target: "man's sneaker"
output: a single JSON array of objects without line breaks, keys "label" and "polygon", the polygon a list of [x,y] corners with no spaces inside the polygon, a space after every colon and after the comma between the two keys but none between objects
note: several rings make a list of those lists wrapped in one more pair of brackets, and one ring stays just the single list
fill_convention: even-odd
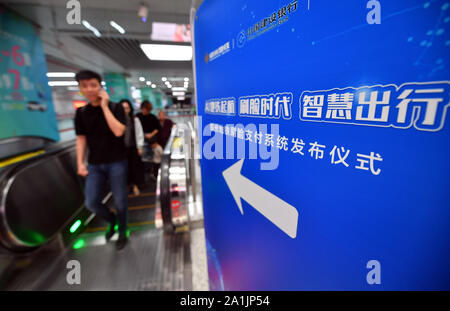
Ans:
[{"label": "man's sneaker", "polygon": [[106,241],[109,241],[111,239],[115,232],[115,224],[109,224],[105,235]]},{"label": "man's sneaker", "polygon": [[120,233],[119,237],[116,243],[116,247],[118,251],[119,250],[123,249],[126,245],[128,240],[126,233]]}]

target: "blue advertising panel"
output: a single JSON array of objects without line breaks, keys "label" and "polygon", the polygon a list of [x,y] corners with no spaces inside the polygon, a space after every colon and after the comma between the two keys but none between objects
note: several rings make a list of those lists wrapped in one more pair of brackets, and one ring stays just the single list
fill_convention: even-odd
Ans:
[{"label": "blue advertising panel", "polygon": [[35,136],[47,138],[55,141],[59,140],[59,133],[52,100],[51,89],[48,84],[46,62],[41,42],[32,24],[18,15],[0,7],[0,139],[21,136]]},{"label": "blue advertising panel", "polygon": [[123,99],[128,98],[128,85],[125,77],[120,73],[106,73],[104,77],[104,79],[110,99],[113,102],[119,102]]},{"label": "blue advertising panel", "polygon": [[151,112],[156,115],[158,112],[158,110],[163,108],[163,97],[162,93],[157,92],[153,91],[150,87],[143,87],[141,88],[140,88],[142,96],[142,100],[149,100],[151,103],[153,108]]},{"label": "blue advertising panel", "polygon": [[238,1],[204,0],[193,16],[197,102],[202,144],[201,164],[210,289],[217,290],[450,290],[450,160],[450,118],[448,113],[450,90],[450,3],[446,1],[403,0],[399,1],[331,1],[299,0],[271,1]]}]

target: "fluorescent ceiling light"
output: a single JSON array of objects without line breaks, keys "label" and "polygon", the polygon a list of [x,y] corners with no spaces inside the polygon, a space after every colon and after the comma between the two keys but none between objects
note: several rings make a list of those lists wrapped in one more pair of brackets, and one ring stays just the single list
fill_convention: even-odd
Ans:
[{"label": "fluorescent ceiling light", "polygon": [[176,91],[172,92],[172,96],[185,96],[185,92],[174,92]]},{"label": "fluorescent ceiling light", "polygon": [[71,72],[49,72],[48,74],[47,72],[47,77],[75,77],[75,73]]},{"label": "fluorescent ceiling light", "polygon": [[99,31],[88,22],[85,20],[83,20],[82,23],[86,28],[90,30],[98,37],[102,36],[101,35]]},{"label": "fluorescent ceiling light", "polygon": [[175,91],[186,91],[186,88],[182,87],[173,87],[172,90]]},{"label": "fluorescent ceiling light", "polygon": [[167,78],[166,77],[162,77],[162,81],[166,82],[167,80]]},{"label": "fluorescent ceiling light", "polygon": [[185,77],[184,80],[186,82],[190,81],[189,80],[189,78]]},{"label": "fluorescent ceiling light", "polygon": [[181,101],[185,100],[185,97],[177,97],[177,100]]},{"label": "fluorescent ceiling light", "polygon": [[48,84],[50,86],[77,86],[78,84],[78,82],[74,81],[49,81]]},{"label": "fluorescent ceiling light", "polygon": [[171,81],[184,81],[184,78],[182,77],[169,77],[168,80]]},{"label": "fluorescent ceiling light", "polygon": [[140,46],[143,51],[150,60],[159,61],[192,61],[192,46],[172,45],[150,44],[141,44]]},{"label": "fluorescent ceiling light", "polygon": [[140,77],[139,80],[141,81],[145,81],[145,78],[144,77]]},{"label": "fluorescent ceiling light", "polygon": [[110,25],[120,32],[122,34],[126,33],[125,32],[124,28],[123,28],[115,22],[114,21],[110,21]]},{"label": "fluorescent ceiling light", "polygon": [[156,85],[154,84],[151,85],[152,88],[156,88]]},{"label": "fluorescent ceiling light", "polygon": [[105,81],[102,81],[101,84],[103,86],[107,85],[106,84]]},{"label": "fluorescent ceiling light", "polygon": [[150,81],[146,81],[146,85],[151,85],[151,82]]}]

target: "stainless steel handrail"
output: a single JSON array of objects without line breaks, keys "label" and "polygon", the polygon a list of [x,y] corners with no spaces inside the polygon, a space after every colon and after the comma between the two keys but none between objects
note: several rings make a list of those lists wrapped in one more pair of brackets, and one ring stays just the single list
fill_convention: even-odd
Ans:
[{"label": "stainless steel handrail", "polygon": [[[83,206],[83,200],[82,184],[76,175],[74,154],[75,150],[74,142],[61,144],[59,148],[54,147],[42,155],[24,161],[9,167],[1,173],[2,178],[0,186],[0,243],[8,249],[15,251],[25,251],[32,250],[41,245],[53,239],[72,219],[73,215],[77,213]],[[78,191],[74,195],[79,198],[80,204],[75,206],[73,211],[71,204],[66,204],[62,207],[57,209],[57,215],[52,214],[56,210],[51,208],[48,210],[37,209],[38,205],[32,204],[22,204],[17,202],[14,198],[21,202],[25,202],[27,197],[32,196],[41,195],[41,200],[32,201],[38,204],[47,204],[48,192],[42,193],[35,191],[33,193],[33,187],[40,190],[53,191],[55,187],[54,183],[45,184],[45,177],[49,175],[59,181],[58,187],[66,182],[71,191]],[[21,233],[15,230],[28,230],[26,229],[34,230],[36,234],[41,234],[42,242],[32,242],[24,240],[20,237]],[[49,161],[56,161],[52,167],[56,168],[52,172],[45,170],[38,176],[34,176],[30,179],[24,179],[27,170],[36,170],[40,165],[48,169]],[[12,210],[8,209],[7,204],[13,205],[13,214],[18,213],[19,217],[15,216],[12,224],[9,216]],[[20,194],[12,187],[16,183],[21,184],[24,189],[21,189]],[[28,228],[28,224],[35,221],[36,218],[36,228]],[[39,223],[39,219],[43,219],[43,215],[46,217],[44,223]],[[37,227],[43,230],[42,232],[35,231]],[[47,232],[51,229],[56,229],[51,232]],[[21,218],[23,222],[17,223]],[[66,198],[70,200],[75,198]],[[9,195],[12,190],[13,194]],[[12,199],[8,198],[12,195]],[[16,211],[17,207],[21,207]]]},{"label": "stainless steel handrail", "polygon": [[167,144],[164,150],[157,181],[157,208],[161,213],[162,223],[155,222],[157,227],[163,227],[165,231],[173,231],[176,226],[181,226],[188,223],[189,218],[187,210],[188,200],[188,194],[191,190],[190,182],[191,178],[190,169],[190,138],[189,127],[183,124],[176,124],[173,128]]}]

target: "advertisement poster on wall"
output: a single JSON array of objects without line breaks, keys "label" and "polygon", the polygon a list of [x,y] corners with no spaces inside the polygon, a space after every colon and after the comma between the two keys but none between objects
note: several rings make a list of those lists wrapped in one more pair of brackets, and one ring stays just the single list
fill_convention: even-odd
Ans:
[{"label": "advertisement poster on wall", "polygon": [[52,100],[51,91],[46,74],[47,66],[41,42],[33,25],[22,17],[0,6],[0,125],[0,139],[22,136],[29,136],[42,137],[55,141],[59,140],[58,128]]}]

